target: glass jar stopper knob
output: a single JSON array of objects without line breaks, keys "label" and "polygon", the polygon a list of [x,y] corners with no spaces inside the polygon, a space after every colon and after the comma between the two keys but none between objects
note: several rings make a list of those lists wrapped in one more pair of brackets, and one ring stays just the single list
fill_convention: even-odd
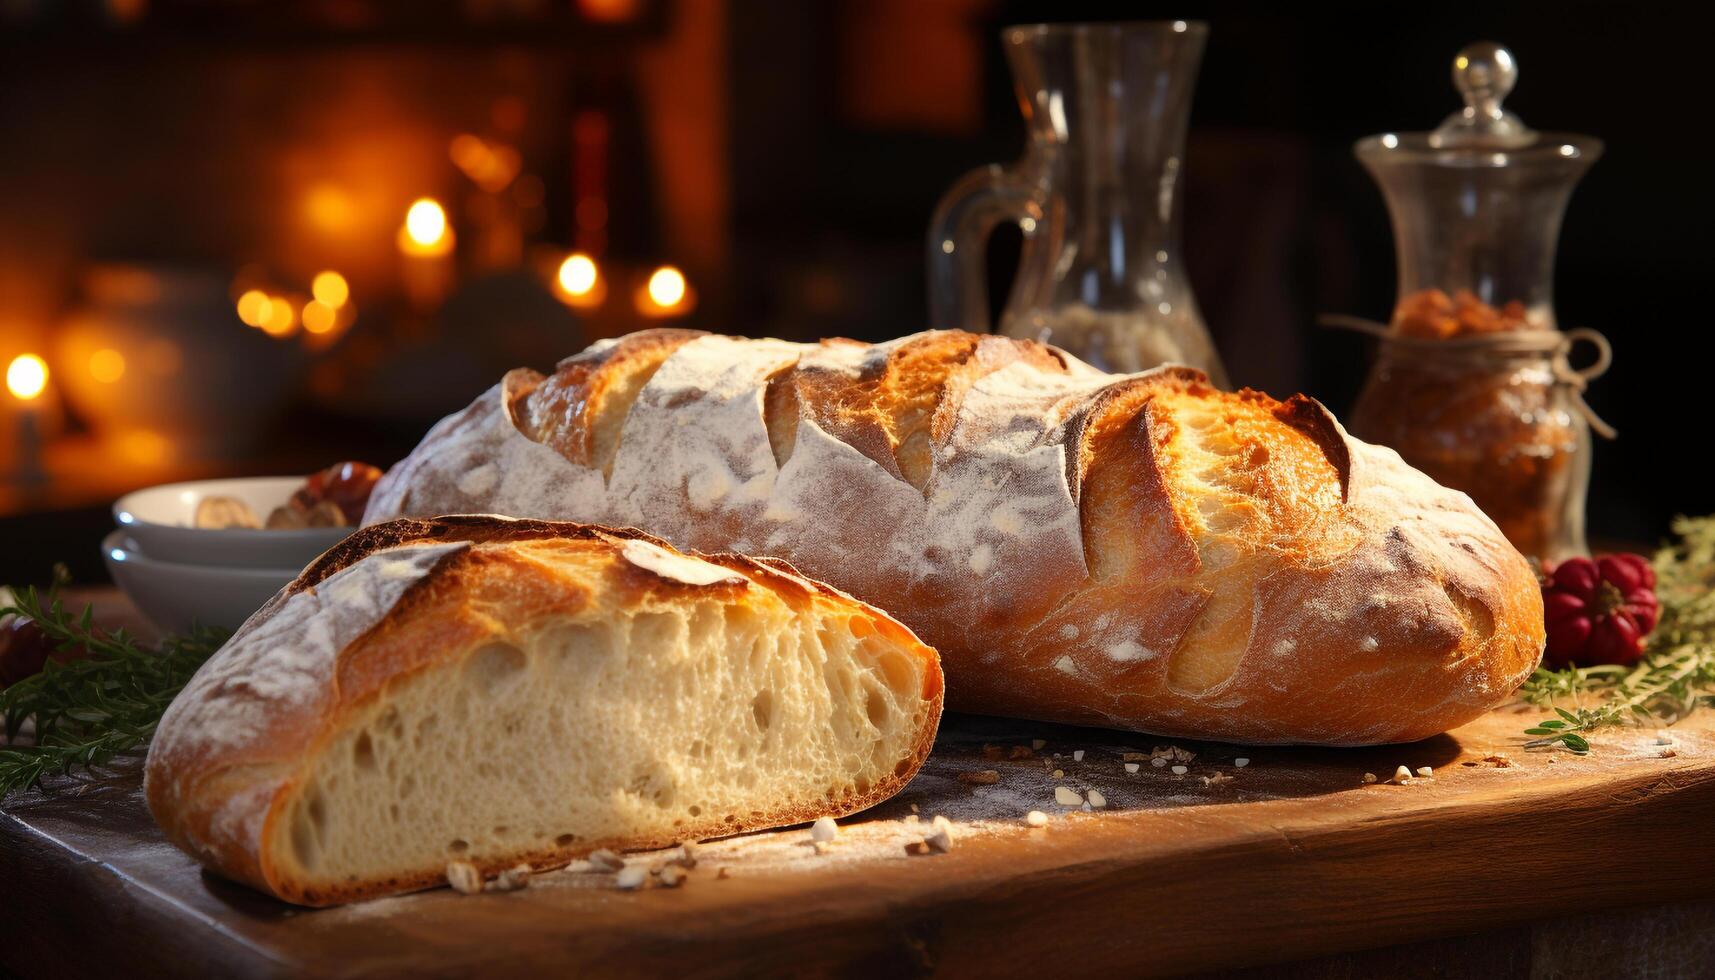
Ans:
[{"label": "glass jar stopper knob", "polygon": [[1533,141],[1535,134],[1516,115],[1502,107],[1502,102],[1515,85],[1518,77],[1517,63],[1508,48],[1493,42],[1475,42],[1461,49],[1453,61],[1452,78],[1465,103],[1464,108],[1448,117],[1430,136],[1430,144],[1436,148],[1468,146],[1503,148],[1520,147]]}]

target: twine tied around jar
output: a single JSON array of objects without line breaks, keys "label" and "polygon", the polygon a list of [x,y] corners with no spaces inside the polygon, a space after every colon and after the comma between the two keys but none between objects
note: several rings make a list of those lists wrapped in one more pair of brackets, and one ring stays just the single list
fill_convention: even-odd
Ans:
[{"label": "twine tied around jar", "polygon": [[[1611,367],[1613,356],[1610,342],[1597,330],[1582,327],[1564,331],[1545,329],[1500,331],[1447,339],[1401,336],[1387,325],[1359,317],[1328,313],[1317,319],[1324,326],[1367,334],[1402,349],[1429,356],[1490,358],[1498,364],[1515,355],[1539,355],[1548,358],[1556,384],[1568,388],[1573,405],[1594,431],[1609,440],[1616,438],[1618,432],[1597,414],[1583,397],[1589,382],[1601,376]],[[1582,368],[1574,368],[1570,361],[1571,352],[1580,340],[1590,344],[1596,352],[1596,361]]]}]

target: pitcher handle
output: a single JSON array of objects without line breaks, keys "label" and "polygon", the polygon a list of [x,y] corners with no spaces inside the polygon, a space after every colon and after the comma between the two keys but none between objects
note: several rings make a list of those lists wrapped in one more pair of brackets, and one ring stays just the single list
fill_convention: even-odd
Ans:
[{"label": "pitcher handle", "polygon": [[939,201],[931,219],[927,243],[931,327],[961,329],[981,333],[989,330],[985,257],[986,243],[991,232],[1003,220],[1019,221],[1028,229],[1040,216],[1040,206],[1030,183],[1013,171],[999,165],[990,165],[971,171],[954,183]]}]

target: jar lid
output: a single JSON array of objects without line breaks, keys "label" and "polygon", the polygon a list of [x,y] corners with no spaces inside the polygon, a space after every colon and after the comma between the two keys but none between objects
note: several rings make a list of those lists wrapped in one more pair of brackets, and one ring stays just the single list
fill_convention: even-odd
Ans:
[{"label": "jar lid", "polygon": [[1451,166],[1505,166],[1553,159],[1587,165],[1600,155],[1603,143],[1594,137],[1561,133],[1542,133],[1532,129],[1501,104],[1518,81],[1518,64],[1508,48],[1493,42],[1475,42],[1461,49],[1452,62],[1452,79],[1465,104],[1432,132],[1386,133],[1359,140],[1355,151],[1368,162],[1429,162]]}]

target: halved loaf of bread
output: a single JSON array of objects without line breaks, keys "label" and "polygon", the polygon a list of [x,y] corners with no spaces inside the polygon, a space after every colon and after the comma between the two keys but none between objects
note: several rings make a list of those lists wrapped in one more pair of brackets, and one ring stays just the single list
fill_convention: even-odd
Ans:
[{"label": "halved loaf of bread", "polygon": [[894,794],[928,755],[941,709],[942,677],[935,652],[883,612],[796,574],[790,566],[727,555],[688,557],[639,532],[489,516],[384,523],[362,530],[324,556],[246,623],[194,678],[164,716],[149,754],[145,789],[151,811],[172,840],[214,870],[295,903],[325,905],[441,884],[453,860],[490,875],[521,863],[550,868],[597,848],[655,847],[855,812]]}]

